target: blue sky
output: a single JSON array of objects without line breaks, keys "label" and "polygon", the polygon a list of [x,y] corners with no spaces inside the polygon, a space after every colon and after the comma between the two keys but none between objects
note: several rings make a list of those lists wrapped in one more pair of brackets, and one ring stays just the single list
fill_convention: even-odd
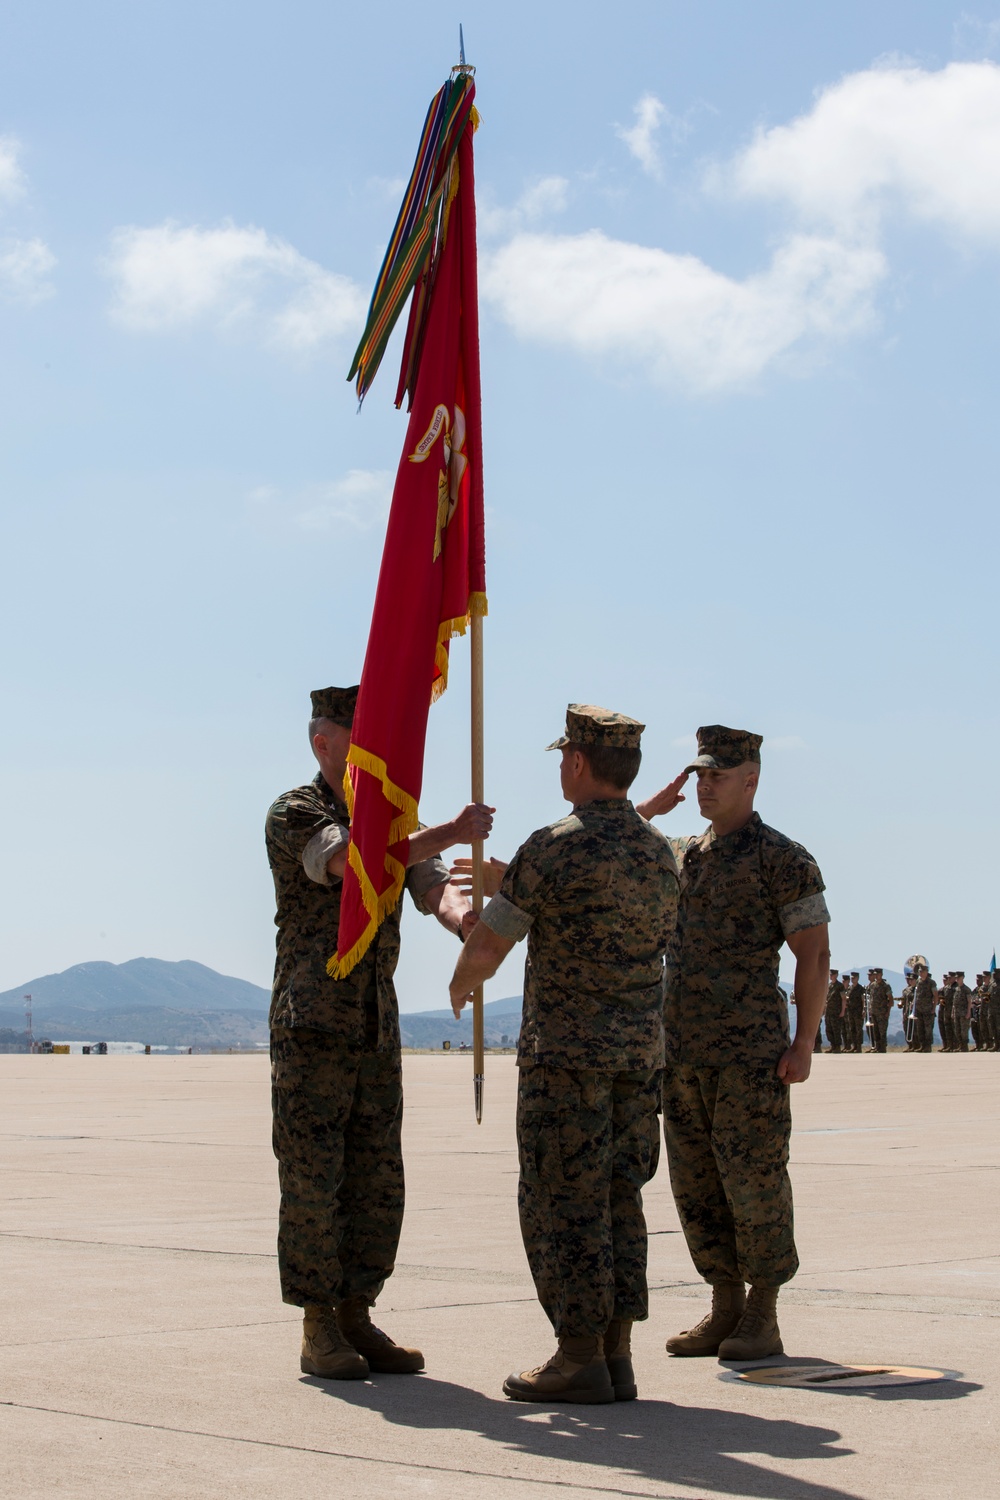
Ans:
[{"label": "blue sky", "polygon": [[[357,680],[404,418],[392,409],[393,352],[360,417],[345,375],[428,100],[455,59],[459,19],[479,74],[479,188],[488,519],[487,771],[499,854],[562,811],[549,742],[570,699],[616,706],[648,724],[641,792],[678,770],[697,724],[723,721],[765,734],[761,815],[811,848],[828,881],[836,962],[894,967],[920,949],[936,969],[983,966],[997,938],[996,627],[997,352],[1000,329],[1000,13],[935,4],[635,3],[614,12],[589,4],[342,7],[307,3],[34,3],[0,12],[0,481],[4,540],[2,987],[88,959],[191,958],[267,985],[273,959],[272,896],[262,843],[262,817],[274,795],[312,774],[304,733],[310,687]],[[467,746],[466,645],[455,643],[453,687],[432,713],[422,815],[437,822],[463,801]],[[405,1010],[441,1005],[455,952],[445,934],[410,916],[398,989]],[[493,996],[518,990],[517,959],[492,984]],[[698,814],[684,807],[662,826],[693,832]]]}]

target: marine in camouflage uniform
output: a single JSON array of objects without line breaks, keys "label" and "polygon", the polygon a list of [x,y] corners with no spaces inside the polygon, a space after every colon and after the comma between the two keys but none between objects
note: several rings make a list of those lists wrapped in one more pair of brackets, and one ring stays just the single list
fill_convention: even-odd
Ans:
[{"label": "marine in camouflage uniform", "polygon": [[956,971],[953,977],[953,983],[950,995],[950,1017],[952,1041],[952,1050],[968,1052],[970,1013],[972,992],[965,982],[964,971]]},{"label": "marine in camouflage uniform", "polygon": [[846,1012],[847,1050],[854,1053],[861,1053],[863,1044],[864,1030],[864,1012],[865,992],[860,983],[860,973],[852,971],[846,997]]},{"label": "marine in camouflage uniform", "polygon": [[887,1052],[887,1037],[888,1021],[894,1002],[892,990],[883,977],[882,968],[871,968],[869,972],[869,982],[865,992],[866,1000],[874,1034],[874,1051],[881,1053]]},{"label": "marine in camouflage uniform", "polygon": [[[398,1015],[393,978],[399,955],[400,906],[386,916],[363,958],[345,979],[333,980],[326,967],[337,946],[342,878],[328,868],[348,849],[350,823],[337,775],[326,766],[334,786],[322,774],[276,799],[266,818],[266,848],[276,891],[277,954],[270,1012],[274,1151],[279,1175],[278,1267],[283,1301],[305,1308],[302,1368],[306,1373],[361,1379],[372,1368],[386,1370],[418,1369],[424,1362],[418,1351],[401,1350],[371,1325],[367,1313],[393,1269],[403,1215],[404,1183],[400,1136],[403,1103]],[[466,899],[449,890],[449,868],[437,857],[410,864],[405,885],[417,907],[456,931]],[[310,739],[316,754],[334,729],[350,729],[358,688],[314,691]]]},{"label": "marine in camouflage uniform", "polygon": [[[809,956],[808,978],[796,971],[798,1010],[795,1067],[803,1026],[812,1034],[806,1002],[820,1012],[813,961],[828,962],[824,884],[816,863],[806,849],[764,823],[752,808],[762,737],[717,725],[698,729],[698,756],[687,769],[698,771],[701,813],[712,818],[713,776],[730,771],[749,772],[746,780],[719,779],[745,800],[743,824],[721,835],[711,826],[703,835],[672,841],[682,869],[675,962],[669,967],[665,1005],[666,1072],[664,1077],[663,1116],[672,1190],[689,1250],[698,1273],[714,1287],[713,1312],[701,1325],[667,1341],[669,1352],[741,1359],[781,1351],[774,1306],[778,1288],[794,1276],[799,1264],[794,1241],[791,1185],[787,1170],[791,1125],[789,1090],[783,1069],[789,1054],[788,1014],[778,991],[779,951],[787,939]],[[745,1315],[740,1312],[745,1282],[752,1288]],[[809,931],[810,943],[794,941]]]},{"label": "marine in camouflage uniform", "polygon": [[936,994],[938,1025],[942,1043],[942,1051],[949,1052],[955,1050],[952,1026],[952,996],[954,984],[954,974],[950,972],[943,976],[943,981]]},{"label": "marine in camouflage uniform", "polygon": [[988,971],[983,976],[980,1010],[980,1027],[983,1050],[996,1050],[997,1039],[994,1000],[996,975]]},{"label": "marine in camouflage uniform", "polygon": [[976,977],[976,984],[972,994],[970,1010],[970,1030],[975,1049],[978,1053],[984,1050],[982,1021],[982,1011],[985,989],[985,974],[979,973]]},{"label": "marine in camouflage uniform", "polygon": [[984,1010],[987,1016],[988,1032],[988,1049],[994,1051],[1000,1050],[1000,969],[991,973],[989,977],[988,1002]]},{"label": "marine in camouflage uniform", "polygon": [[846,1004],[844,989],[837,970],[831,968],[824,1013],[824,1023],[830,1052],[837,1053],[843,1051],[844,1035],[844,1015]]},{"label": "marine in camouflage uniform", "polygon": [[517,1130],[520,1167],[518,1202],[522,1238],[538,1297],[557,1337],[559,1350],[545,1366],[508,1377],[503,1390],[515,1400],[601,1401],[635,1396],[628,1337],[632,1322],[648,1317],[647,1244],[641,1190],[657,1170],[663,1046],[663,958],[674,931],[678,890],[677,866],[669,841],[640,817],[625,794],[639,767],[642,724],[619,714],[590,705],[570,704],[565,734],[547,748],[562,750],[562,793],[574,804],[572,814],[532,834],[518,849],[459,962],[452,985],[453,1005],[494,969],[518,940],[528,938],[519,1044]]},{"label": "marine in camouflage uniform", "polygon": [[912,1051],[931,1053],[933,1046],[933,1030],[937,989],[927,970],[921,968],[915,971],[913,988],[912,1009],[914,1017]]}]

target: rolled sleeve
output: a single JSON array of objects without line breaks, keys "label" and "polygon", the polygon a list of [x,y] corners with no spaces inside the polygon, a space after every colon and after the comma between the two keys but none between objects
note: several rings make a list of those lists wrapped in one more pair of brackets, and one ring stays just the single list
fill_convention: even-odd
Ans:
[{"label": "rolled sleeve", "polygon": [[331,823],[320,829],[308,842],[302,852],[301,861],[306,874],[310,880],[322,885],[328,885],[339,881],[339,877],[331,877],[327,869],[327,864],[332,857],[348,846],[349,840],[349,831],[338,824]]},{"label": "rolled sleeve", "polygon": [[435,856],[419,862],[408,868],[406,879],[406,887],[418,911],[423,915],[432,914],[423,899],[429,890],[450,880],[450,871],[441,859]]},{"label": "rolled sleeve", "polygon": [[525,939],[534,919],[499,892],[490,901],[481,914],[481,922],[498,936],[517,942]]},{"label": "rolled sleeve", "polygon": [[806,929],[830,923],[830,915],[824,894],[820,892],[805,897],[781,907],[778,914],[783,933],[786,938]]}]

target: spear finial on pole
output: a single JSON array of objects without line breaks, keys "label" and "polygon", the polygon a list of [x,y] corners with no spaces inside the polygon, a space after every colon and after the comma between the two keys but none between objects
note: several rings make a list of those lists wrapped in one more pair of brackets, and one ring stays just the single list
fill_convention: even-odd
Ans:
[{"label": "spear finial on pole", "polygon": [[460,61],[451,70],[453,78],[457,75],[466,75],[472,77],[475,73],[475,67],[467,62],[465,53],[463,28],[460,23],[459,31],[460,37]]}]

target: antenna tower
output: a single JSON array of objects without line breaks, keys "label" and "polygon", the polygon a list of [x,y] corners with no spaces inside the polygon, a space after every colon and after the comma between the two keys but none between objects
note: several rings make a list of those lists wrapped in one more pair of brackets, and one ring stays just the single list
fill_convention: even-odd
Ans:
[{"label": "antenna tower", "polygon": [[29,1053],[33,1053],[34,1049],[34,1045],[32,1025],[32,997],[30,993],[24,995],[25,1007],[25,1031],[27,1044]]}]

